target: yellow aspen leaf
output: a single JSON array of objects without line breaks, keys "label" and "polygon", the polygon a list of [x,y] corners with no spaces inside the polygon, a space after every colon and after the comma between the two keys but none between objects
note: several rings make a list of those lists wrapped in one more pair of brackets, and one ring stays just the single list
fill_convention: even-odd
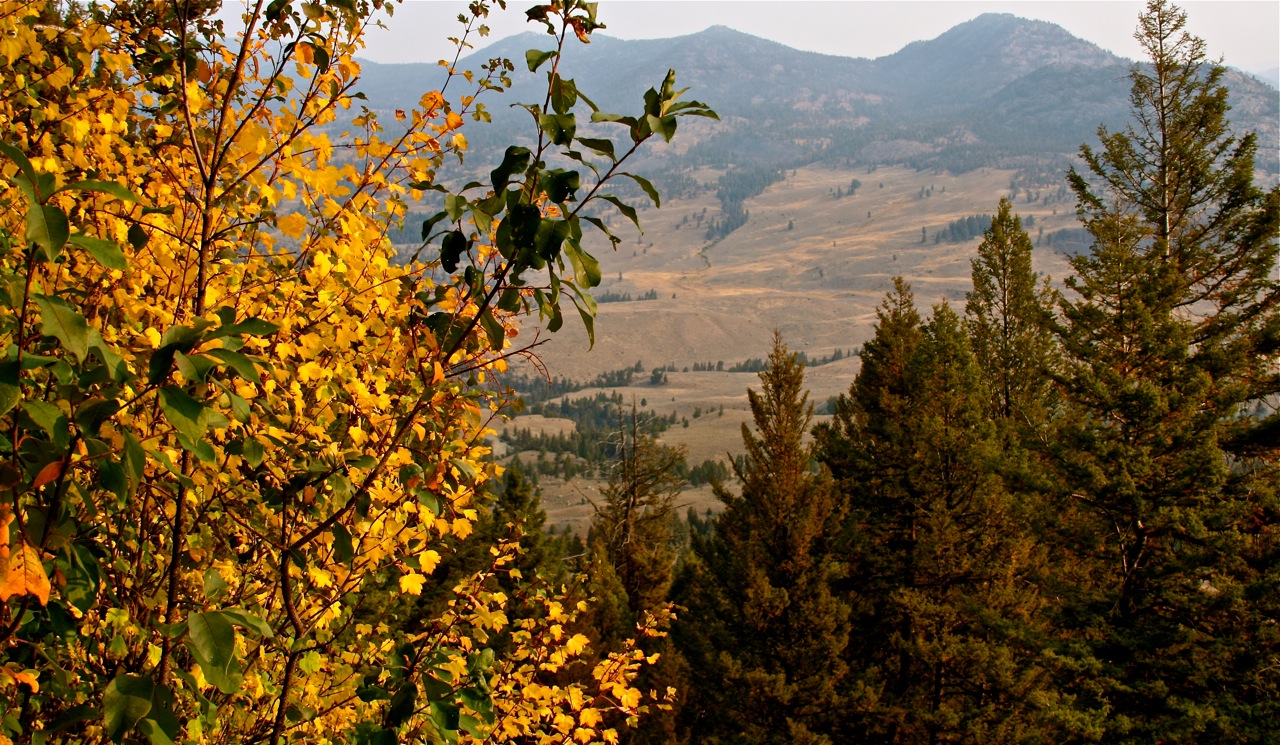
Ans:
[{"label": "yellow aspen leaf", "polygon": [[399,578],[399,587],[401,591],[416,596],[421,594],[424,585],[426,581],[426,576],[415,571],[411,571]]},{"label": "yellow aspen leaf", "polygon": [[277,219],[277,227],[284,235],[295,239],[301,237],[307,226],[308,222],[305,216],[299,213],[292,213]]}]

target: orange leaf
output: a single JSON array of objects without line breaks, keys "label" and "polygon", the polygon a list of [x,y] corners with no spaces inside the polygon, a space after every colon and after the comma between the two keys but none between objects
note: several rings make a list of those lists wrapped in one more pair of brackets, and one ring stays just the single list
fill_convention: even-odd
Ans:
[{"label": "orange leaf", "polygon": [[57,479],[62,474],[64,462],[60,459],[48,464],[40,470],[31,484],[30,489],[37,489]]},{"label": "orange leaf", "polygon": [[0,601],[7,601],[10,597],[30,594],[37,598],[43,606],[47,604],[51,590],[51,585],[42,565],[38,550],[29,544],[21,543],[21,551],[9,552],[6,544],[5,549],[10,555],[4,557],[4,569],[0,571],[3,581],[0,585]]}]

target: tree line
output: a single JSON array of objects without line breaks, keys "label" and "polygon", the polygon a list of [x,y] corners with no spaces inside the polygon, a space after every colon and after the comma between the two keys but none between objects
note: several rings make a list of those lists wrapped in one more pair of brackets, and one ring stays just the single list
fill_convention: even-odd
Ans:
[{"label": "tree line", "polygon": [[1275,277],[1280,229],[1280,187],[1263,192],[1252,181],[1256,138],[1228,133],[1222,67],[1206,61],[1203,42],[1185,32],[1185,14],[1162,0],[1149,2],[1138,35],[1152,62],[1133,71],[1134,124],[1122,131],[1099,130],[1101,146],[1081,148],[1082,167],[1067,177],[1092,249],[1073,256],[1064,286],[1056,289],[1032,270],[1032,241],[1006,198],[982,235],[964,307],[919,308],[909,284],[898,278],[878,310],[874,337],[861,349],[861,369],[829,420],[815,427],[801,362],[778,336],[749,399],[753,423],[745,426],[733,480],[716,485],[719,515],[675,514],[681,484],[670,465],[677,454],[630,423],[577,563],[589,571],[589,591],[604,602],[583,628],[605,643],[644,615],[678,609],[668,636],[643,645],[659,658],[640,684],[670,692],[669,708],[650,715],[626,739],[635,743],[1271,742],[1280,728],[1280,602],[1278,353],[1280,293]]}]

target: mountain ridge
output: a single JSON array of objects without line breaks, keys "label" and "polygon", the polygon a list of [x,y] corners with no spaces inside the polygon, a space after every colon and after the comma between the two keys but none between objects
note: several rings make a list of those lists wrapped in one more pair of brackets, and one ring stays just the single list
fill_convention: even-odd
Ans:
[{"label": "mountain ridge", "polygon": [[[821,161],[966,170],[982,167],[1060,169],[1073,160],[1081,143],[1094,143],[1099,123],[1116,130],[1128,124],[1128,74],[1134,64],[1049,22],[1029,20],[1009,13],[986,13],[930,39],[912,42],[895,53],[872,59],[807,52],[719,24],[686,36],[630,41],[602,35],[566,55],[560,71],[604,109],[626,113],[636,110],[644,90],[659,83],[669,67],[677,70],[677,84],[717,110],[723,121],[715,126],[696,125],[674,148],[654,148],[643,160],[644,167],[658,173],[695,166],[785,168]],[[493,56],[509,57],[515,64],[512,89],[501,100],[488,99],[495,126],[473,129],[468,135],[483,161],[485,151],[528,136],[528,113],[503,105],[509,101],[540,101],[544,79],[524,68],[524,50],[551,48],[553,39],[531,31],[501,39],[459,60],[458,69],[478,69]],[[1229,72],[1235,128],[1257,131],[1264,146],[1258,161],[1267,173],[1279,173],[1280,93],[1255,77]],[[390,65],[365,62],[365,91],[374,109],[408,108],[420,92],[410,93],[404,80],[439,78],[438,65]]]}]

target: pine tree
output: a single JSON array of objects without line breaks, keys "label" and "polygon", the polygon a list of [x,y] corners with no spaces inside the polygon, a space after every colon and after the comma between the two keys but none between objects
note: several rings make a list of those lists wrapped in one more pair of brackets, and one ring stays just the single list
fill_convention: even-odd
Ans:
[{"label": "pine tree", "polygon": [[1040,599],[1028,580],[1043,559],[1031,540],[1025,508],[1009,494],[996,470],[1002,439],[987,414],[988,397],[961,321],[946,304],[935,309],[932,320],[921,325],[905,283],[898,283],[882,310],[876,337],[866,345],[871,354],[847,396],[842,396],[832,423],[819,431],[819,442],[851,504],[847,546],[848,576],[843,588],[854,608],[853,625],[858,631],[849,650],[853,696],[862,715],[851,718],[845,740],[888,743],[977,742],[1033,742],[1045,738],[1047,724],[1029,701],[1043,694],[1043,672],[1036,661]]},{"label": "pine tree", "polygon": [[746,457],[734,469],[743,487],[738,495],[719,485],[715,492],[725,505],[709,540],[695,541],[696,559],[677,599],[689,608],[676,627],[676,637],[696,676],[693,700],[685,707],[693,742],[810,743],[830,742],[839,715],[837,693],[843,677],[841,654],[848,638],[847,608],[831,594],[830,585],[837,568],[832,544],[845,510],[827,474],[814,464],[812,446],[804,441],[814,412],[803,386],[803,366],[776,333],[766,369],[759,374],[763,390],[748,392],[755,427],[742,426]]},{"label": "pine tree", "polygon": [[1273,457],[1270,462],[1227,450],[1250,440],[1264,422],[1251,414],[1257,402],[1280,389],[1276,368],[1279,290],[1274,280],[1280,188],[1263,194],[1253,183],[1254,135],[1230,136],[1222,66],[1206,62],[1203,42],[1185,32],[1186,15],[1163,0],[1150,0],[1136,34],[1152,61],[1134,70],[1131,98],[1135,124],[1121,133],[1100,129],[1101,150],[1081,149],[1089,174],[1070,173],[1081,219],[1094,239],[1094,251],[1074,258],[1060,333],[1067,364],[1061,377],[1068,413],[1060,427],[1055,461],[1064,488],[1063,507],[1081,515],[1075,548],[1082,571],[1063,618],[1078,632],[1070,658],[1099,672],[1074,679],[1078,707],[1104,717],[1108,742],[1261,742],[1280,728],[1280,684],[1272,670],[1278,644],[1275,441],[1251,452]]},{"label": "pine tree", "polygon": [[638,412],[633,407],[628,421],[620,428],[617,455],[592,523],[589,542],[599,546],[625,592],[633,615],[652,609],[665,601],[677,557],[675,524],[678,520],[675,501],[683,489],[684,449],[663,445],[641,431]]},{"label": "pine tree", "polygon": [[966,294],[966,326],[974,353],[990,396],[989,411],[994,419],[1017,423],[1022,430],[1035,431],[1048,417],[1050,388],[1048,372],[1052,364],[1054,346],[1047,322],[1052,311],[1053,297],[1047,282],[1040,286],[1032,265],[1032,244],[1009,200],[1003,198],[972,263],[972,291]]}]

